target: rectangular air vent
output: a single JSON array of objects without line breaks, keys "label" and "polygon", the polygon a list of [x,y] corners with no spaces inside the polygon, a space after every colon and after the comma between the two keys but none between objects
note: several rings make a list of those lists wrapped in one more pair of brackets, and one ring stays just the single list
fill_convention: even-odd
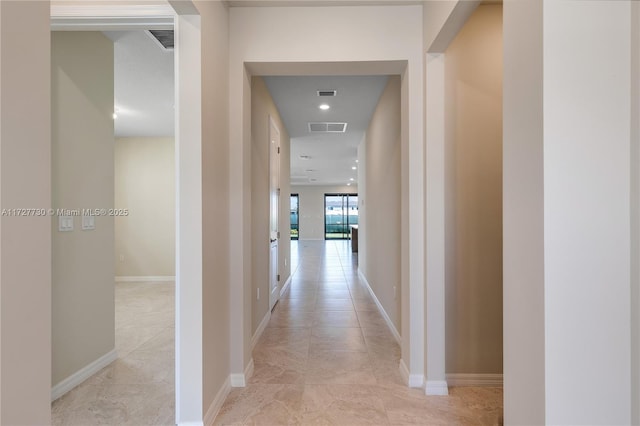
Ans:
[{"label": "rectangular air vent", "polygon": [[318,90],[317,92],[318,96],[323,97],[333,97],[337,95],[337,91],[335,90]]},{"label": "rectangular air vent", "polygon": [[326,133],[344,133],[347,127],[347,123],[329,122],[315,122],[313,123],[308,123],[309,128],[309,132],[315,133],[319,132]]},{"label": "rectangular air vent", "polygon": [[162,48],[166,50],[170,51],[174,49],[174,30],[147,30],[148,33],[155,42]]}]

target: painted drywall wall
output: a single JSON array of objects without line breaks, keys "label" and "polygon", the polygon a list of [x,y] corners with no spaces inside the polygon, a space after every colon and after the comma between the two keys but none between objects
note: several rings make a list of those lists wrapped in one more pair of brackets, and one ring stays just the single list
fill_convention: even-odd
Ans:
[{"label": "painted drywall wall", "polygon": [[291,193],[299,193],[299,240],[325,240],[324,227],[324,195],[337,193],[356,194],[359,188],[355,185],[347,186],[307,186],[295,185],[291,187]]},{"label": "painted drywall wall", "polygon": [[[113,42],[98,32],[57,32],[52,34],[52,208],[57,209],[109,209],[114,207],[114,150],[113,109]],[[74,229],[70,232],[58,232],[58,217],[52,217],[52,291],[52,385],[58,383],[114,349],[114,218],[108,215],[95,216],[95,230],[81,230],[81,217],[73,217]]]},{"label": "painted drywall wall", "polygon": [[229,21],[227,8],[221,1],[200,1],[196,3],[201,18],[202,122],[202,300],[202,337],[203,341],[202,366],[203,416],[211,415],[212,404],[221,403],[216,399],[228,384],[230,367],[229,354],[230,331],[229,288],[229,240],[232,230],[228,227],[230,194],[229,179],[229,106],[227,100],[229,96],[228,82],[229,78]]},{"label": "painted drywall wall", "polygon": [[[12,216],[3,214],[0,219],[0,425],[42,425],[51,423],[50,395],[51,387],[51,220],[50,216]],[[50,94],[51,82],[49,2],[4,2],[0,3],[0,194],[1,209],[50,208],[51,153],[51,109]]]},{"label": "painted drywall wall", "polygon": [[[409,371],[416,377],[423,377],[424,367],[424,260],[424,70],[422,9],[420,5],[402,6],[289,7],[239,7],[230,9],[230,148],[231,183],[233,196],[230,208],[234,238],[231,242],[231,271],[232,337],[232,350],[232,373],[241,374],[250,361],[250,333],[246,325],[250,322],[251,298],[251,260],[247,253],[250,248],[250,230],[245,228],[251,209],[251,200],[246,194],[250,162],[248,151],[250,144],[250,87],[248,75],[252,70],[267,75],[281,75],[285,73],[309,74],[316,72],[354,74],[402,74],[403,131],[402,144],[404,153],[401,167],[407,172],[403,185],[403,209],[413,229],[403,228],[402,238],[406,245],[403,252],[407,260],[403,265],[403,306],[407,306],[403,327],[402,358]],[[326,30],[327,19],[332,22],[331,32]]]},{"label": "painted drywall wall", "polygon": [[364,196],[365,201],[366,221],[361,233],[367,237],[364,242],[366,257],[365,266],[362,270],[376,296],[393,323],[396,329],[400,331],[400,302],[401,298],[400,273],[401,180],[400,133],[401,120],[400,113],[400,76],[391,76],[380,98],[372,117],[363,142],[365,146],[365,172],[366,192]]},{"label": "painted drywall wall", "polygon": [[505,424],[545,424],[544,323],[544,220],[543,213],[544,179],[543,173],[542,80],[543,47],[542,42],[542,4],[535,0],[505,2],[503,19],[504,61],[503,92],[503,319],[504,341],[504,407]]},{"label": "painted drywall wall", "polygon": [[[252,278],[252,336],[257,329],[260,323],[269,310],[269,297],[270,279],[269,270],[270,254],[269,249],[270,233],[270,145],[269,134],[270,118],[274,122],[280,133],[280,177],[279,226],[281,237],[278,244],[278,272],[281,276],[280,287],[284,284],[289,277],[290,242],[289,233],[289,170],[290,166],[289,155],[290,140],[287,131],[263,79],[259,77],[252,77],[251,102],[252,143],[251,156],[251,179],[252,215],[251,219],[252,233],[252,257],[253,261]],[[260,288],[260,300],[256,297]]]},{"label": "painted drywall wall", "polygon": [[[631,360],[637,360],[631,364],[632,375],[632,386],[631,401],[640,401],[640,167],[637,167],[640,163],[640,80],[633,77],[640,75],[640,3],[634,2],[632,6],[631,75],[631,156],[631,250],[631,298],[632,304],[631,309],[632,345]],[[632,407],[631,424],[640,424],[640,403],[634,403]]]},{"label": "painted drywall wall", "polygon": [[446,180],[447,184],[445,226],[446,267],[445,271],[446,295],[446,373],[502,374],[502,5],[483,5],[477,9],[445,52],[445,112]]},{"label": "painted drywall wall", "polygon": [[175,276],[175,144],[173,138],[117,138],[115,144],[115,209],[126,211],[127,214],[115,217],[115,269],[116,277],[124,277]]},{"label": "painted drywall wall", "polygon": [[[544,136],[545,342],[546,424],[630,424],[631,405],[639,403],[630,399],[630,307],[630,181],[631,81],[639,76],[631,76],[631,2],[546,2],[543,11],[544,56],[543,60]],[[592,61],[596,51],[599,60]],[[610,389],[605,394],[597,389]]]}]

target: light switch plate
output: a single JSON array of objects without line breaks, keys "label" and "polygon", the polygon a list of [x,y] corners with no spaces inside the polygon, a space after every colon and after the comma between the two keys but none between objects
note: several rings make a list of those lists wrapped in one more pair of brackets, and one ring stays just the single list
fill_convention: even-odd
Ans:
[{"label": "light switch plate", "polygon": [[94,230],[95,228],[95,216],[86,215],[82,215],[82,230]]},{"label": "light switch plate", "polygon": [[62,232],[68,232],[73,231],[74,227],[73,218],[73,216],[59,216],[59,231]]}]

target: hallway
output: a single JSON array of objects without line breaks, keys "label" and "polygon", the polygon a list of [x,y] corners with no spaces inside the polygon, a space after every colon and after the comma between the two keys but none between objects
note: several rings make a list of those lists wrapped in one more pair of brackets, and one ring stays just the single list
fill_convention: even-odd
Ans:
[{"label": "hallway", "polygon": [[276,306],[267,327],[253,350],[255,369],[247,387],[232,390],[215,421],[216,425],[260,424],[265,425],[294,424],[320,424],[353,425],[360,424],[395,425],[408,424],[431,425],[436,424],[495,425],[502,416],[502,388],[451,388],[449,397],[426,397],[423,390],[406,388],[399,373],[400,348],[358,275],[357,256],[352,254],[349,241],[292,241],[292,283]]}]

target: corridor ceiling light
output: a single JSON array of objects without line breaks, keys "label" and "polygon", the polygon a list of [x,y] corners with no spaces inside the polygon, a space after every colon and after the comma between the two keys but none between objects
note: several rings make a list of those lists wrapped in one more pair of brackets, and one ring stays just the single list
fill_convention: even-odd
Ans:
[{"label": "corridor ceiling light", "polygon": [[358,167],[354,166],[353,165],[352,170],[357,170],[357,168]]},{"label": "corridor ceiling light", "polygon": [[350,181],[354,181],[354,178],[350,178]]},{"label": "corridor ceiling light", "polygon": [[347,183],[347,186],[351,186],[351,183]]},{"label": "corridor ceiling light", "polygon": [[357,159],[354,161],[357,163],[359,163],[359,160]]},{"label": "corridor ceiling light", "polygon": [[326,110],[330,109],[330,106],[327,104],[322,104],[318,107],[322,110]]}]

